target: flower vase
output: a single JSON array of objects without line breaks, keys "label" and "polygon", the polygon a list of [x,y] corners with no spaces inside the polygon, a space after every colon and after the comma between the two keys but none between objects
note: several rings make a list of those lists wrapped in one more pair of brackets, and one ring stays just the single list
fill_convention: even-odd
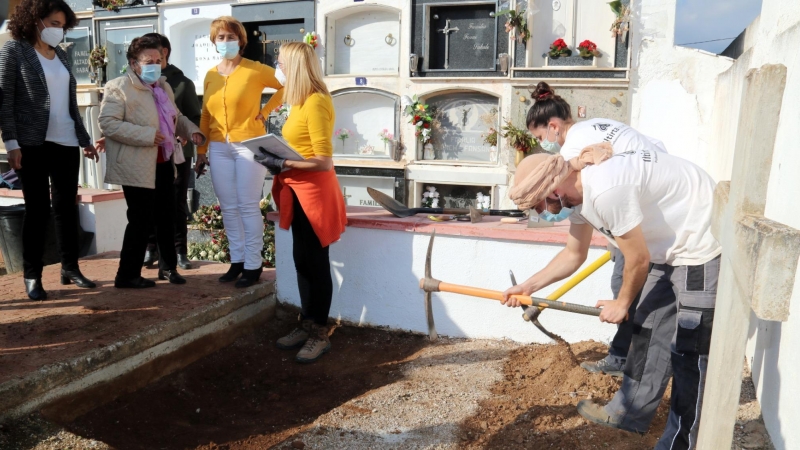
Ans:
[{"label": "flower vase", "polygon": [[497,161],[498,148],[494,145],[490,147],[489,155],[491,164],[492,163],[496,163]]},{"label": "flower vase", "polygon": [[433,145],[429,142],[430,143],[426,143],[423,147],[423,159],[426,160],[434,160],[435,158],[435,154]]},{"label": "flower vase", "polygon": [[521,161],[526,157],[525,152],[519,150],[515,150],[515,166],[518,166]]}]

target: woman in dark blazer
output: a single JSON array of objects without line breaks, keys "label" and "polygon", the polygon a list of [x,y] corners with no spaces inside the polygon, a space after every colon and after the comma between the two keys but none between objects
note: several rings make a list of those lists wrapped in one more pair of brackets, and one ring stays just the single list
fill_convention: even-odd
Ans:
[{"label": "woman in dark blazer", "polygon": [[79,146],[85,156],[97,160],[98,156],[79,114],[76,95],[76,82],[65,52],[57,45],[63,40],[64,32],[78,24],[76,16],[64,0],[22,0],[11,15],[8,28],[12,37],[0,50],[0,84],[5,98],[0,109],[0,127],[11,167],[18,172],[23,185],[23,194],[25,201],[25,215],[23,223],[23,261],[25,289],[32,300],[44,300],[48,297],[41,283],[45,237],[52,199],[61,258],[61,284],[74,283],[80,287],[93,288],[95,284],[83,276],[78,266],[78,212],[76,204],[80,158]]}]

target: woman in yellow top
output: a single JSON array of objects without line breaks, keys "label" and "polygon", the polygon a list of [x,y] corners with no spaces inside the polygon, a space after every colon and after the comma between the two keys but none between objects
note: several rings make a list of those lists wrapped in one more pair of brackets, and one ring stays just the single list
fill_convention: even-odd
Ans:
[{"label": "woman in yellow top", "polygon": [[[258,280],[262,270],[262,257],[264,224],[259,206],[266,172],[263,166],[254,161],[254,154],[240,142],[265,134],[264,119],[282,100],[282,83],[277,79],[273,68],[242,57],[247,41],[246,31],[243,25],[233,17],[222,16],[211,23],[210,39],[224,59],[207,73],[204,82],[204,95],[200,128],[211,144],[199,147],[196,171],[200,172],[204,164],[210,165],[213,188],[219,200],[230,248],[231,268],[219,279],[222,283],[232,281],[242,274],[235,287],[248,287]],[[268,87],[279,90],[262,109],[261,92]]]},{"label": "woman in yellow top", "polygon": [[284,229],[292,228],[293,252],[302,307],[300,327],[276,342],[279,348],[303,347],[295,358],[300,362],[313,362],[330,349],[327,323],[332,297],[332,280],[330,270],[329,245],[338,240],[347,222],[344,201],[333,167],[332,145],[335,114],[331,97],[322,79],[321,67],[312,47],[304,43],[294,42],[281,45],[278,60],[278,70],[285,73],[286,79],[284,97],[291,109],[282,133],[287,142],[304,157],[304,161],[287,161],[261,149],[262,153],[255,158],[275,176],[272,193],[280,212],[280,227]]}]

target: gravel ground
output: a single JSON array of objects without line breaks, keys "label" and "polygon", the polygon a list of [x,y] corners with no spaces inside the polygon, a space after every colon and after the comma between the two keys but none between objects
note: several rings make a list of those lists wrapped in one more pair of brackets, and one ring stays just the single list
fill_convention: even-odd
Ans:
[{"label": "gravel ground", "polygon": [[[462,426],[467,420],[480,414],[480,405],[489,399],[495,402],[507,402],[508,407],[515,407],[515,398],[497,399],[491,392],[509,371],[510,354],[522,346],[508,341],[449,339],[445,338],[434,344],[425,346],[408,354],[404,359],[381,363],[401,371],[396,380],[359,393],[327,409],[320,415],[298,424],[294,431],[287,430],[286,439],[270,448],[285,449],[461,449],[468,444]],[[98,440],[77,436],[35,414],[22,419],[0,425],[0,450],[108,449],[112,447]],[[761,418],[760,409],[749,374],[746,370],[732,450],[753,449],[774,450]],[[201,447],[211,449],[268,448],[259,445],[256,433],[255,438],[220,444],[209,444]],[[387,331],[377,331],[379,340],[391,338],[393,344],[405,338]],[[134,443],[117,439],[114,448],[142,448]],[[564,424],[563,433],[569,433],[569,424]],[[475,449],[475,441],[469,445]]]}]

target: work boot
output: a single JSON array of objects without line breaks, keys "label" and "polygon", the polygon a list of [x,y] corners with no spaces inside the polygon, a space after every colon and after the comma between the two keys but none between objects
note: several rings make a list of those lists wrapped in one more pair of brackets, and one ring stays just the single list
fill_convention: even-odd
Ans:
[{"label": "work boot", "polygon": [[276,346],[281,349],[292,349],[297,348],[305,344],[309,337],[309,333],[311,332],[313,324],[313,320],[303,320],[298,328],[296,328],[287,335],[281,338],[276,341]]},{"label": "work boot", "polygon": [[159,257],[157,248],[148,246],[146,250],[145,257],[144,256],[143,266],[148,268],[154,265],[158,261]]},{"label": "work boot", "polygon": [[605,358],[594,362],[582,362],[579,366],[592,373],[604,373],[616,377],[623,377],[623,373],[626,361],[626,359],[617,357],[608,354]]},{"label": "work boot", "polygon": [[311,330],[309,333],[309,337],[302,349],[298,353],[295,360],[302,363],[311,363],[315,361],[330,350],[331,345],[328,335],[328,327],[316,324],[312,324]]},{"label": "work boot", "polygon": [[577,406],[577,410],[582,417],[588,421],[611,428],[619,429],[620,427],[618,419],[613,418],[606,412],[604,407],[595,403],[591,400],[586,399],[580,401]]}]

